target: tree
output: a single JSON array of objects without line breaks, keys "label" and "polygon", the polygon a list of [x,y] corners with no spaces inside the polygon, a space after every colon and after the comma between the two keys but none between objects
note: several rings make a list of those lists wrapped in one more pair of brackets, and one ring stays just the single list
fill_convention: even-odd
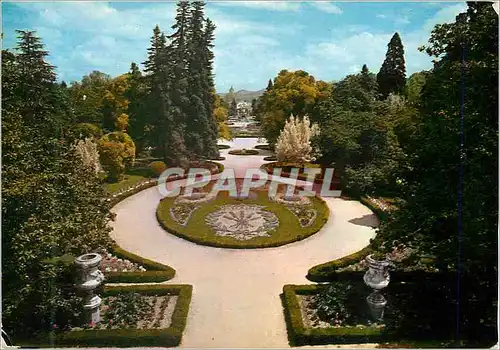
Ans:
[{"label": "tree", "polygon": [[129,101],[126,96],[126,92],[129,88],[127,75],[120,75],[112,80],[108,85],[104,93],[103,102],[103,129],[108,132],[115,131],[119,131],[126,132],[128,128],[129,117],[128,112]]},{"label": "tree", "polygon": [[266,90],[268,91],[272,89],[273,85],[272,79],[269,79],[268,84]]},{"label": "tree", "polygon": [[391,39],[388,45],[388,48],[385,59],[379,72],[377,75],[377,80],[382,98],[386,98],[391,93],[399,94],[403,92],[406,81],[406,73],[404,55],[404,48],[398,33],[396,32]]},{"label": "tree", "polygon": [[70,103],[75,115],[76,122],[81,123],[89,123],[99,125],[102,129],[103,125],[103,105],[105,93],[111,81],[111,77],[104,73],[98,71],[94,71],[83,77],[81,82],[73,82],[69,89]]},{"label": "tree", "polygon": [[233,117],[237,116],[237,104],[235,99],[233,98],[231,101],[229,109],[229,115]]},{"label": "tree", "polygon": [[108,181],[115,182],[121,180],[126,170],[133,165],[135,158],[135,146],[133,140],[126,133],[120,132],[113,132],[105,135],[100,139],[98,147],[100,156],[100,161],[104,169],[108,174]]},{"label": "tree", "polygon": [[67,118],[61,118],[61,110],[68,109],[58,101],[61,86],[55,83],[54,68],[45,61],[47,54],[39,38],[32,32],[20,32],[17,54],[2,51],[2,251],[2,276],[3,280],[2,311],[2,327],[15,336],[31,336],[38,331],[48,331],[55,322],[62,328],[79,320],[73,315],[79,313],[78,304],[82,305],[71,288],[67,289],[60,282],[70,282],[59,267],[46,261],[66,254],[79,255],[103,247],[109,247],[111,241],[108,234],[111,216],[105,193],[100,181],[78,158],[73,149],[74,139],[62,131],[70,129]]},{"label": "tree", "polygon": [[227,124],[228,110],[223,103],[223,99],[218,95],[216,95],[215,98],[213,110],[213,117],[216,121],[218,126],[218,133],[220,137],[227,140],[231,140],[231,131]]},{"label": "tree", "polygon": [[421,49],[436,57],[434,67],[427,76],[420,103],[422,116],[413,147],[410,167],[404,178],[407,183],[404,201],[394,219],[381,227],[378,237],[378,243],[389,242],[401,243],[411,246],[420,254],[429,254],[435,257],[436,268],[456,273],[458,279],[452,284],[460,283],[460,290],[451,288],[450,300],[457,299],[459,313],[455,322],[447,328],[456,332],[458,327],[460,339],[476,340],[494,344],[497,340],[497,329],[498,196],[498,16],[489,3],[470,2],[466,12],[459,14],[454,23],[437,25],[432,32],[428,45]]},{"label": "tree", "polygon": [[322,81],[316,81],[314,77],[303,71],[290,72],[286,70],[282,70],[274,80],[274,84],[271,90],[265,92],[260,101],[260,117],[262,128],[265,136],[270,144],[274,144],[285,124],[287,116],[292,115],[311,115],[319,102],[327,99],[330,94],[330,85]]},{"label": "tree", "polygon": [[277,140],[276,147],[275,146],[277,160],[302,164],[306,162],[314,161],[315,159],[314,149],[311,145],[311,138],[312,138],[319,134],[319,128],[317,124],[311,124],[307,116],[302,118],[291,116],[286,122],[284,127]]},{"label": "tree", "polygon": [[152,128],[146,104],[147,94],[147,87],[145,79],[136,63],[132,62],[130,69],[126,76],[127,80],[127,89],[124,95],[129,102],[128,108],[129,122],[128,133],[134,141],[136,148],[136,155],[140,154],[144,148],[150,144],[150,133]]},{"label": "tree", "polygon": [[404,93],[409,103],[417,107],[418,107],[421,100],[421,93],[426,81],[426,77],[430,73],[426,71],[420,71],[422,72],[417,72],[411,75],[407,81],[405,86]]}]

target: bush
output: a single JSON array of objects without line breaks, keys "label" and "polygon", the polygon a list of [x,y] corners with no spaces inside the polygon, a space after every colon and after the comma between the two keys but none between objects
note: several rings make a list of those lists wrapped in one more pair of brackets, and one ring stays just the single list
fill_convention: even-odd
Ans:
[{"label": "bush", "polygon": [[158,177],[164,172],[167,168],[166,164],[162,161],[154,161],[149,165],[154,174]]},{"label": "bush", "polygon": [[312,267],[308,272],[306,278],[311,281],[318,282],[322,282],[331,281],[336,273],[336,270],[357,263],[363,259],[372,252],[372,249],[368,246],[357,252],[347,256],[325,263]]},{"label": "bush", "polygon": [[95,138],[97,139],[101,137],[102,137],[103,133],[102,129],[97,125],[89,123],[79,123],[74,126],[72,131],[78,139]]},{"label": "bush", "polygon": [[113,132],[103,136],[99,142],[99,150],[101,163],[103,167],[108,173],[108,179],[115,182],[121,180],[126,169],[130,168],[133,164],[135,157],[135,146],[133,141],[127,133],[119,132]]}]

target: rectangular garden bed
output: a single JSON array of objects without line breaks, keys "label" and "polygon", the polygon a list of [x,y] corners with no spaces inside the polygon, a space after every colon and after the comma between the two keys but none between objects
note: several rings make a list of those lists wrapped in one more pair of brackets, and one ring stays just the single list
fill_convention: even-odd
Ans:
[{"label": "rectangular garden bed", "polygon": [[[180,344],[185,326],[190,304],[192,292],[192,285],[133,285],[131,286],[118,286],[106,287],[102,295],[103,303],[101,307],[102,313],[102,321],[96,325],[92,324],[84,328],[74,328],[70,331],[60,332],[55,331],[38,338],[32,342],[39,346],[60,347],[64,346],[129,347],[174,347]],[[108,321],[115,318],[111,317],[112,312],[111,308],[115,305],[115,315],[117,310],[123,311],[120,320],[127,316],[127,305],[117,305],[116,301],[121,297],[135,295],[134,300],[151,305],[150,311],[141,316],[135,325],[114,324]]]},{"label": "rectangular garden bed", "polygon": [[[457,316],[456,311],[456,278],[450,275],[433,273],[404,273],[395,274],[388,287],[382,291],[387,301],[382,322],[372,323],[370,310],[365,298],[372,292],[362,281],[363,273],[338,273],[337,279],[329,284],[305,285],[284,285],[282,298],[290,345],[294,346],[349,343],[353,344],[366,343],[406,343],[425,342],[447,346],[454,344],[480,344],[489,343],[496,333],[494,326],[487,324],[486,310],[482,306],[481,300],[473,301],[467,296],[470,285],[464,281],[461,302],[461,315],[468,315],[467,319],[461,320],[460,331],[460,342],[456,343]],[[329,324],[317,318],[319,308],[317,302],[313,303],[312,299],[331,285],[344,286],[350,284],[354,298],[344,304],[348,313],[355,316],[355,322],[338,324],[334,322]],[[332,298],[334,303],[343,298],[340,293]],[[484,323],[480,322],[483,317]]]}]

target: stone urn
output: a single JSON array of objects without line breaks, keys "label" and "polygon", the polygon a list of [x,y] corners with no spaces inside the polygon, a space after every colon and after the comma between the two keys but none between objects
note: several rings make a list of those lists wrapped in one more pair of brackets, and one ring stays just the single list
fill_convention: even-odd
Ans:
[{"label": "stone urn", "polygon": [[363,278],[366,285],[374,290],[366,299],[371,311],[373,318],[378,321],[382,320],[384,311],[387,301],[380,291],[384,288],[387,287],[390,281],[389,268],[392,264],[388,259],[382,260],[377,260],[373,258],[373,254],[366,257],[366,261],[368,264],[368,269]]},{"label": "stone urn", "polygon": [[96,253],[90,253],[79,256],[75,261],[75,264],[78,270],[78,282],[76,286],[84,295],[84,305],[83,305],[86,315],[87,322],[94,324],[100,322],[100,311],[101,299],[98,295],[94,295],[94,290],[101,285],[104,280],[104,276],[99,269],[99,265],[102,259],[101,255]]}]

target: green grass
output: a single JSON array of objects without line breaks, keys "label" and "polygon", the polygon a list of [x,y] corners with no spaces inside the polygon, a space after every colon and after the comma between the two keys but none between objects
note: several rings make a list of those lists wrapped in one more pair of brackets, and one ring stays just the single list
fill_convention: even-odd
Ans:
[{"label": "green grass", "polygon": [[118,193],[129,188],[147,180],[153,177],[152,171],[148,168],[143,168],[139,169],[132,169],[126,172],[123,179],[121,181],[114,183],[107,183],[105,184],[107,191],[111,194]]},{"label": "green grass", "polygon": [[[201,245],[229,248],[254,248],[275,247],[304,239],[319,231],[328,220],[329,210],[326,204],[322,199],[315,197],[310,197],[314,207],[317,211],[317,216],[313,224],[307,227],[301,227],[296,216],[284,206],[275,202],[269,200],[267,191],[256,191],[257,195],[255,199],[240,200],[229,197],[227,192],[220,192],[217,198],[204,204],[193,213],[186,226],[182,226],[172,219],[170,213],[170,209],[173,205],[175,198],[164,198],[160,203],[157,209],[157,218],[161,226],[169,232],[180,237]],[[244,204],[264,205],[266,210],[275,213],[279,219],[279,226],[276,230],[272,232],[270,237],[256,237],[245,241],[239,240],[229,237],[217,236],[213,230],[205,224],[205,219],[206,215],[217,210],[219,206],[233,204]]]}]

